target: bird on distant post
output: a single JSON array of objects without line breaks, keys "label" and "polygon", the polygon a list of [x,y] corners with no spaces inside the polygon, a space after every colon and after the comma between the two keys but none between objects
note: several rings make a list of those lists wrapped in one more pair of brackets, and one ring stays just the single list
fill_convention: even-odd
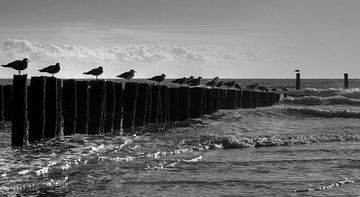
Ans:
[{"label": "bird on distant post", "polygon": [[215,86],[219,78],[220,77],[216,77],[210,81],[204,85],[211,86]]},{"label": "bird on distant post", "polygon": [[179,78],[172,81],[172,83],[176,83],[181,85],[182,84],[183,84],[187,82],[187,78],[185,77],[181,78]]},{"label": "bird on distant post", "polygon": [[89,75],[94,75],[96,78],[96,80],[99,78],[97,77],[103,73],[103,67],[101,66],[97,67],[99,68],[95,68],[87,72],[85,72],[82,74]]},{"label": "bird on distant post", "polygon": [[223,82],[221,81],[219,82],[217,82],[215,86],[217,87],[221,87],[223,84]]},{"label": "bird on distant post", "polygon": [[197,86],[201,84],[201,80],[202,78],[200,75],[199,77],[188,81],[187,84],[191,86]]},{"label": "bird on distant post", "polygon": [[17,60],[9,63],[5,65],[2,65],[0,66],[12,68],[16,70],[18,70],[20,76],[21,72],[21,70],[25,70],[28,66],[28,63],[31,61],[27,58],[22,59],[24,60]]},{"label": "bird on distant post", "polygon": [[241,87],[239,83],[235,83],[234,87],[240,90],[241,90]]},{"label": "bird on distant post", "polygon": [[300,70],[296,69],[295,72],[300,72]]},{"label": "bird on distant post", "polygon": [[223,83],[223,85],[229,87],[229,88],[234,87],[234,86],[236,83],[236,81],[229,81],[231,82],[227,82]]},{"label": "bird on distant post", "polygon": [[251,85],[246,86],[247,89],[252,89],[252,90],[258,87],[258,84],[256,83]]},{"label": "bird on distant post", "polygon": [[54,74],[58,73],[60,70],[60,64],[58,63],[54,64],[56,65],[51,65],[42,69],[38,70],[40,72],[45,72],[53,75],[51,76],[54,77]]},{"label": "bird on distant post", "polygon": [[128,81],[133,78],[136,72],[135,70],[131,69],[130,71],[126,72],[123,73],[117,76],[118,78],[122,78],[128,80]]},{"label": "bird on distant post", "polygon": [[158,82],[160,85],[160,81],[161,82],[165,79],[166,75],[164,74],[160,74],[162,75],[155,76],[151,78],[147,79],[149,80]]}]

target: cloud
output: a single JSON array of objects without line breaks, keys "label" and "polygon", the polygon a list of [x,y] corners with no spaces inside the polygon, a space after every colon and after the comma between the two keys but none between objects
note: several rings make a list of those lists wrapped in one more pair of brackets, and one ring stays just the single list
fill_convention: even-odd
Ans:
[{"label": "cloud", "polygon": [[9,39],[3,42],[2,53],[9,58],[17,58],[28,57],[34,60],[59,60],[74,60],[78,62],[92,62],[107,61],[129,63],[135,63],[139,62],[146,63],[196,63],[219,62],[227,62],[237,60],[239,53],[226,47],[204,46],[192,46],[170,45],[154,44],[107,48],[102,47],[98,48],[89,48],[78,45],[58,45],[50,43],[42,43],[25,40]]}]

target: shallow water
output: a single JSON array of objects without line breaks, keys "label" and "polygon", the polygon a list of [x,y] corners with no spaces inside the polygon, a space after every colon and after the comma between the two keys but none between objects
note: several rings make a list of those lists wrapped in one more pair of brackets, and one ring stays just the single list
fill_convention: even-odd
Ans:
[{"label": "shallow water", "polygon": [[[360,151],[360,90],[355,88],[346,91],[339,88],[338,82],[329,80],[328,85],[320,88],[308,88],[298,92],[290,90],[291,95],[295,93],[299,95],[284,98],[276,106],[253,109],[221,110],[213,114],[183,122],[164,125],[155,125],[135,130],[137,134],[127,134],[116,132],[110,135],[100,135],[94,136],[76,135],[45,142],[20,149],[14,149],[9,146],[10,136],[8,123],[0,132],[0,194],[12,195],[97,196],[358,196],[360,192],[360,169],[359,165]],[[287,81],[272,82],[276,87],[285,86]],[[320,86],[314,79],[313,86]],[[338,87],[329,89],[330,85]]]}]

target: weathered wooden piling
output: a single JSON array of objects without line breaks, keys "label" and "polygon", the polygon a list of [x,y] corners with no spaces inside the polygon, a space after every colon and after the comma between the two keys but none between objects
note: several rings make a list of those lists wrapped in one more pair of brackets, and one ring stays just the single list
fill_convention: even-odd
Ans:
[{"label": "weathered wooden piling", "polygon": [[201,116],[202,115],[203,101],[203,88],[199,87],[193,87],[195,88],[190,88],[190,118],[197,118]]},{"label": "weathered wooden piling", "polygon": [[142,84],[138,84],[138,89],[136,107],[135,128],[136,127],[140,126],[144,126],[146,121],[145,122],[147,112],[148,96],[149,89],[149,85],[144,83],[140,83]]},{"label": "weathered wooden piling", "polygon": [[58,93],[58,124],[55,135],[58,136],[64,135],[63,129],[64,129],[63,121],[62,108],[62,81],[63,83],[62,79],[57,79],[57,81],[58,89],[57,87]]},{"label": "weathered wooden piling", "polygon": [[76,93],[77,91],[76,98],[77,108],[76,127],[76,133],[84,134],[88,134],[88,130],[89,112],[89,82],[87,81],[77,81],[76,86]]},{"label": "weathered wooden piling", "polygon": [[130,82],[129,82],[125,84],[123,103],[123,128],[125,129],[129,129],[134,127],[136,114],[136,107],[138,92],[138,83]]},{"label": "weathered wooden piling", "polygon": [[344,87],[345,89],[349,88],[348,74],[349,73],[344,73]]},{"label": "weathered wooden piling", "polygon": [[27,98],[27,75],[14,75],[13,81],[12,102],[12,110],[13,114],[12,119],[12,132],[11,145],[14,146],[22,146],[26,144],[27,131],[28,127]]},{"label": "weathered wooden piling", "polygon": [[115,83],[115,109],[114,120],[113,129],[116,130],[120,130],[121,128],[122,113],[123,107],[123,90],[122,83]]},{"label": "weathered wooden piling", "polygon": [[190,88],[188,87],[179,87],[179,121],[183,121],[189,118],[190,116]]},{"label": "weathered wooden piling", "polygon": [[296,90],[300,90],[300,73],[296,73]]},{"label": "weathered wooden piling", "polygon": [[114,122],[115,110],[115,87],[114,82],[110,81],[107,81],[106,84],[106,102],[105,106],[106,106],[105,114],[104,131],[105,133],[109,133],[113,131]]},{"label": "weathered wooden piling", "polygon": [[151,113],[152,107],[152,96],[153,98],[152,94],[154,85],[152,84],[148,84],[149,86],[148,92],[147,103],[147,110],[145,118],[145,124],[147,124],[151,122],[151,118],[152,112]]},{"label": "weathered wooden piling", "polygon": [[30,89],[28,93],[28,111],[29,125],[28,138],[29,142],[33,142],[38,141],[44,138],[45,126],[45,94],[46,84],[45,77],[32,77],[30,83]]},{"label": "weathered wooden piling", "polygon": [[211,89],[212,95],[212,112],[219,110],[219,106],[220,94],[220,89],[218,88],[213,88]]},{"label": "weathered wooden piling", "polygon": [[242,91],[240,90],[236,90],[236,104],[237,108],[240,108],[241,106]]},{"label": "weathered wooden piling", "polygon": [[236,90],[234,89],[228,89],[226,92],[225,109],[235,109],[236,107]]},{"label": "weathered wooden piling", "polygon": [[150,123],[158,123],[160,118],[160,114],[161,96],[161,92],[160,86],[156,85],[154,85],[153,87],[152,85],[151,109]]},{"label": "weathered wooden piling", "polygon": [[269,94],[268,99],[269,97],[267,105],[270,106],[275,104],[275,93],[273,92],[269,92],[271,93],[267,93]]},{"label": "weathered wooden piling", "polygon": [[253,91],[248,90],[244,90],[242,91],[241,102],[241,108],[251,108],[251,92]]},{"label": "weathered wooden piling", "polygon": [[168,87],[164,85],[161,85],[160,88],[160,117],[159,122],[164,123],[167,121],[168,115]]},{"label": "weathered wooden piling", "polygon": [[211,114],[213,111],[212,102],[213,98],[212,89],[208,88],[206,88],[204,89],[205,97],[205,102],[206,106],[205,111],[206,114]]},{"label": "weathered wooden piling", "polygon": [[45,79],[46,83],[45,90],[45,127],[44,138],[54,138],[56,135],[57,130],[58,132],[59,120],[59,107],[58,102],[59,104],[59,100],[58,93],[59,95],[58,86],[58,81],[56,78],[50,77],[46,77]]},{"label": "weathered wooden piling", "polygon": [[101,80],[97,80],[95,81],[91,81],[90,83],[89,98],[89,115],[88,130],[88,134],[98,134],[102,132],[104,120],[104,114],[105,110],[104,110],[106,103],[106,86],[105,81]]},{"label": "weathered wooden piling", "polygon": [[12,85],[7,85],[3,86],[3,91],[4,113],[4,120],[7,121],[11,121],[12,119],[12,89]]},{"label": "weathered wooden piling", "polygon": [[169,120],[175,122],[179,120],[179,88],[175,87],[170,87],[169,90]]},{"label": "weathered wooden piling", "polygon": [[3,100],[4,102],[3,97],[4,99],[3,94],[3,87],[4,86],[0,85],[0,123],[4,121],[4,104]]},{"label": "weathered wooden piling", "polygon": [[250,98],[251,96],[250,102],[251,100],[251,108],[255,108],[260,106],[260,95],[258,91],[251,91],[251,95]]},{"label": "weathered wooden piling", "polygon": [[64,135],[70,135],[75,134],[77,118],[77,96],[76,81],[73,79],[63,80],[62,95],[62,114],[64,118]]}]

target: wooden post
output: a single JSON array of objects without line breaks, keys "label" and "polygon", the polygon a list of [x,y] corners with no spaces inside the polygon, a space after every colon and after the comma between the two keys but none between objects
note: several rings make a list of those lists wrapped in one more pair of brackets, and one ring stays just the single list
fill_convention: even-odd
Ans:
[{"label": "wooden post", "polygon": [[114,121],[115,111],[115,87],[114,82],[110,81],[107,81],[106,84],[106,102],[105,106],[106,106],[105,114],[104,131],[106,133],[111,133],[113,130]]},{"label": "wooden post", "polygon": [[236,107],[236,91],[233,89],[228,89],[226,92],[225,108],[226,109],[235,109]]},{"label": "wooden post", "polygon": [[170,115],[169,116],[169,120],[175,122],[179,120],[179,88],[177,87],[170,87],[169,90],[169,111]]},{"label": "wooden post", "polygon": [[11,121],[12,119],[12,85],[5,85],[4,87],[3,85],[3,90],[4,96],[3,94],[4,100],[4,120],[7,121]]},{"label": "wooden post", "polygon": [[58,81],[56,78],[50,77],[46,77],[45,80],[46,80],[45,97],[45,127],[44,138],[54,138],[56,135],[57,130],[58,132],[58,122],[59,124],[58,117],[59,113],[58,104],[59,100],[58,95]]},{"label": "wooden post", "polygon": [[160,107],[160,118],[159,122],[164,123],[167,121],[168,113],[168,87],[164,85],[161,85],[160,88]]},{"label": "wooden post", "polygon": [[344,88],[347,89],[349,88],[348,75],[348,73],[344,73]]},{"label": "wooden post", "polygon": [[26,139],[27,135],[28,123],[27,125],[28,120],[27,103],[27,75],[14,75],[13,83],[12,100],[12,110],[13,114],[12,119],[12,134],[11,145],[14,146],[22,146],[27,144]]},{"label": "wooden post", "polygon": [[193,87],[195,88],[190,88],[190,117],[193,118],[197,118],[201,116],[202,115],[202,111],[203,103],[202,105],[203,99],[203,88],[199,87]]},{"label": "wooden post", "polygon": [[147,112],[148,96],[149,89],[149,85],[145,83],[140,83],[142,84],[138,84],[138,89],[136,107],[135,125],[136,127],[140,126],[144,126],[146,121],[145,122]]},{"label": "wooden post", "polygon": [[242,98],[241,92],[242,94],[241,90],[236,90],[236,100],[237,98],[236,103],[237,108],[240,108],[241,106],[241,96]]},{"label": "wooden post", "polygon": [[213,111],[212,102],[213,98],[212,89],[208,88],[206,88],[204,89],[205,95],[206,112],[204,113],[208,114],[211,114]]},{"label": "wooden post", "polygon": [[160,90],[160,86],[156,85],[155,84],[152,88],[151,111],[150,123],[157,123],[159,122],[160,114],[160,95],[161,95]]},{"label": "wooden post", "polygon": [[0,122],[1,124],[4,120],[4,102],[3,91],[3,87],[4,86],[0,85]]},{"label": "wooden post", "polygon": [[97,80],[95,81],[91,81],[90,85],[89,98],[89,115],[88,130],[88,134],[98,134],[102,132],[104,119],[104,112],[106,97],[106,86],[105,81],[101,80]]},{"label": "wooden post", "polygon": [[61,79],[57,79],[58,100],[57,105],[58,103],[58,116],[57,127],[55,135],[58,136],[64,135],[64,128],[62,110],[62,81]]},{"label": "wooden post", "polygon": [[138,93],[138,83],[130,82],[129,82],[125,84],[124,94],[123,112],[123,129],[129,129],[134,127],[136,114],[136,105]]},{"label": "wooden post", "polygon": [[76,132],[82,134],[88,134],[88,130],[89,112],[89,82],[87,81],[77,81],[76,86],[77,95],[76,93],[77,108],[76,127]]},{"label": "wooden post", "polygon": [[147,110],[145,118],[145,124],[147,124],[151,122],[152,108],[152,97],[154,86],[153,84],[149,84],[148,94],[147,101]]},{"label": "wooden post", "polygon": [[296,90],[300,90],[300,73],[296,73]]},{"label": "wooden post", "polygon": [[123,90],[122,83],[115,83],[115,109],[114,122],[113,129],[117,131],[121,129],[122,112],[123,106]]},{"label": "wooden post", "polygon": [[45,126],[45,90],[46,86],[45,77],[32,77],[30,83],[30,90],[28,94],[28,109],[29,123],[29,127],[28,138],[29,142],[33,142],[38,141],[44,138]]},{"label": "wooden post", "polygon": [[267,94],[269,94],[268,98],[269,96],[268,102],[268,106],[271,106],[275,104],[275,93],[271,92]]},{"label": "wooden post", "polygon": [[69,80],[64,80],[63,84],[62,93],[62,114],[64,118],[64,135],[70,135],[75,134],[76,127],[77,109],[77,105],[76,98],[77,100],[76,81],[73,79],[67,79]]},{"label": "wooden post", "polygon": [[190,116],[190,88],[188,87],[179,87],[179,121],[183,121],[189,118]]},{"label": "wooden post", "polygon": [[218,88],[212,88],[211,91],[213,96],[212,97],[212,112],[214,112],[218,110],[219,110],[220,93],[220,89]]},{"label": "wooden post", "polygon": [[243,90],[241,96],[242,94],[241,99],[241,108],[250,108],[251,106],[251,91],[249,90]]}]

